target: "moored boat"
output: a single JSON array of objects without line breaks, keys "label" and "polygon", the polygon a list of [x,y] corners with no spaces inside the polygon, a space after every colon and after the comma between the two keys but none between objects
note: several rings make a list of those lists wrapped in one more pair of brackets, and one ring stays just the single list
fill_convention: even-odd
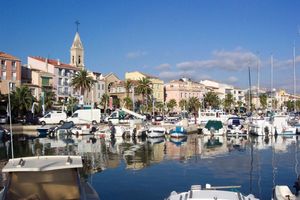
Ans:
[{"label": "moored boat", "polygon": [[152,126],[152,128],[151,126],[147,132],[147,136],[151,138],[160,137],[164,137],[166,132],[166,128],[161,126]]},{"label": "moored boat", "polygon": [[224,135],[225,130],[224,129],[222,122],[219,120],[210,120],[206,123],[205,127],[202,130],[203,134],[206,135]]},{"label": "moored boat", "polygon": [[182,126],[177,126],[173,129],[171,129],[169,133],[171,137],[183,137],[187,136],[187,132],[185,128]]},{"label": "moored boat", "polygon": [[243,199],[252,200],[259,200],[253,196],[255,195],[250,194],[246,196],[239,192],[229,191],[223,189],[239,188],[238,187],[240,186],[233,186],[213,187],[207,183],[204,189],[203,187],[202,189],[201,185],[192,185],[190,190],[186,192],[177,193],[174,190],[166,200],[193,200],[191,199],[198,200],[214,200],[218,199],[227,200],[239,200]]},{"label": "moored boat", "polygon": [[90,184],[81,179],[79,175],[79,169],[83,167],[81,156],[37,156],[35,157],[29,157],[10,159],[2,170],[2,172],[6,174],[7,179],[6,184],[2,191],[3,197],[5,199],[45,199],[49,200],[62,199],[73,199],[98,200],[99,196]]},{"label": "moored boat", "polygon": [[276,200],[294,200],[298,199],[290,190],[288,186],[284,185],[276,185],[273,191],[273,198],[271,199]]}]

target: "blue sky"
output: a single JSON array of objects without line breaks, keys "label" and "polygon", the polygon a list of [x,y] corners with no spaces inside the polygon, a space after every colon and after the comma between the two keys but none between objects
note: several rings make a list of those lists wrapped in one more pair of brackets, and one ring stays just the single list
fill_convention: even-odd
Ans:
[{"label": "blue sky", "polygon": [[[252,75],[252,84],[256,85],[256,62],[259,57],[261,65],[261,85],[270,88],[270,55],[274,54],[274,87],[293,90],[293,42],[296,41],[296,55],[300,55],[300,36],[297,31],[300,24],[300,1],[296,0],[247,0],[121,0],[100,1],[92,0],[25,0],[0,0],[2,8],[0,14],[0,50],[19,57],[25,65],[27,61],[27,56],[42,56],[57,59],[69,64],[69,52],[76,30],[75,21],[80,20],[79,32],[85,49],[85,64],[88,69],[106,74],[113,71],[122,79],[126,71],[133,71],[137,70],[158,76],[166,81],[179,78],[185,76],[197,81],[204,79],[210,79],[232,84],[238,87],[246,88],[248,84],[248,75],[247,68],[250,64]],[[297,77],[299,74],[300,56],[297,56]],[[296,92],[300,93],[300,80],[298,77],[298,88]]]}]

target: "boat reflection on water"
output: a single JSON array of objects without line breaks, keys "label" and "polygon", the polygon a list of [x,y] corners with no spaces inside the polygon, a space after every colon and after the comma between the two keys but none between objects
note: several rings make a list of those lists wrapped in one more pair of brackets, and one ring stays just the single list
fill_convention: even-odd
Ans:
[{"label": "boat reflection on water", "polygon": [[[252,185],[259,179],[256,177],[263,169],[255,168],[258,166],[270,166],[271,160],[270,156],[264,156],[264,159],[260,159],[260,154],[274,150],[274,153],[284,155],[290,153],[291,147],[298,144],[298,136],[287,137],[283,136],[267,136],[251,137],[247,136],[239,137],[213,136],[215,137],[192,134],[186,137],[180,138],[155,138],[151,139],[147,138],[129,138],[115,137],[114,139],[108,138],[101,138],[93,135],[52,138],[29,138],[25,140],[19,140],[15,137],[15,156],[20,157],[43,155],[76,155],[81,156],[84,160],[82,177],[89,179],[94,176],[107,173],[111,175],[112,171],[106,169],[126,169],[121,172],[131,174],[130,170],[142,170],[146,168],[151,171],[154,165],[159,169],[168,166],[168,163],[179,163],[179,169],[174,166],[177,174],[181,172],[182,164],[188,169],[191,167],[190,173],[200,173],[203,177],[202,171],[197,171],[198,169],[210,174],[211,181],[215,179],[219,181],[224,179],[239,180],[233,184],[239,184],[241,173],[244,179],[249,178],[249,169],[252,169],[251,182],[247,186]],[[0,145],[0,152],[9,152],[10,143]],[[276,156],[276,160],[290,158],[287,156]],[[285,167],[290,167],[292,162],[284,161]],[[7,158],[7,154],[1,153],[0,155],[2,159]],[[249,152],[252,154],[251,163],[249,157]],[[193,184],[186,181],[184,185]],[[166,178],[169,174],[162,174]],[[220,166],[216,163],[225,163]],[[170,192],[170,187],[165,190]],[[184,172],[185,176],[191,176]],[[254,195],[260,197],[260,193]],[[277,161],[278,166],[280,161]],[[115,171],[120,173],[120,170]],[[99,185],[100,180],[97,180]],[[101,190],[99,194],[101,197]]]}]

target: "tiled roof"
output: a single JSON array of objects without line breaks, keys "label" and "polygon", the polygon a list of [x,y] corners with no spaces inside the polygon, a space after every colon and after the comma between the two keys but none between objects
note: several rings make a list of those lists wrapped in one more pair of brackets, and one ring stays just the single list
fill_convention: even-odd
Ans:
[{"label": "tiled roof", "polygon": [[12,60],[16,60],[20,61],[20,59],[11,55],[4,52],[0,52],[0,58],[2,58]]},{"label": "tiled roof", "polygon": [[48,64],[54,65],[55,67],[60,68],[66,68],[74,70],[80,70],[80,68],[72,66],[73,65],[63,63],[58,60],[51,59],[47,59],[42,57],[35,56],[31,56],[29,57],[43,62],[47,62],[45,61],[48,60]]}]

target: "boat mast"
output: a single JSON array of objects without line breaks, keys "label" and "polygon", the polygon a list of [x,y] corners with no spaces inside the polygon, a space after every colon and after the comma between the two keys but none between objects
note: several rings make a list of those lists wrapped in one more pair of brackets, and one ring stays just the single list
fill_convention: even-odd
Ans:
[{"label": "boat mast", "polygon": [[295,47],[295,42],[294,40],[293,53],[293,69],[294,75],[293,73],[294,77],[293,76],[294,80],[294,92],[293,90],[294,94],[294,112],[296,112],[296,57],[295,53],[296,55],[295,50],[296,52]]},{"label": "boat mast", "polygon": [[251,107],[252,101],[251,86],[251,77],[250,66],[248,66],[248,72],[249,86],[249,104],[248,108],[252,113],[252,105]]},{"label": "boat mast", "polygon": [[271,56],[271,89],[270,93],[271,97],[271,110],[273,110],[273,53]]},{"label": "boat mast", "polygon": [[260,64],[259,55],[258,53],[257,62],[257,100],[256,104],[258,107],[259,99],[259,90],[260,84],[259,86],[260,72]]}]

